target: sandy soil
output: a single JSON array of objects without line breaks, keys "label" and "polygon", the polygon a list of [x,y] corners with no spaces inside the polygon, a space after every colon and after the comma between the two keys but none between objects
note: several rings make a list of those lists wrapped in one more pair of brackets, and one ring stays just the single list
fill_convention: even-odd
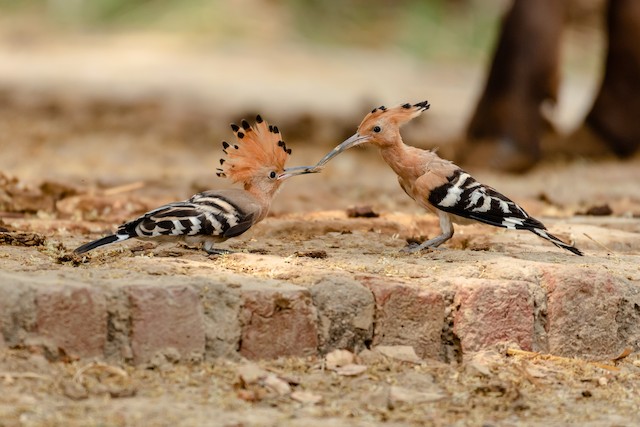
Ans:
[{"label": "sandy soil", "polygon": [[[292,180],[276,199],[271,216],[248,233],[221,246],[240,253],[216,258],[181,246],[131,242],[78,259],[69,256],[69,249],[113,230],[118,224],[162,203],[185,198],[200,190],[228,186],[213,174],[220,151],[218,136],[226,133],[210,123],[209,109],[191,106],[175,109],[161,97],[61,96],[59,91],[7,89],[0,95],[0,145],[0,229],[0,270],[63,280],[94,274],[114,275],[133,271],[146,275],[194,276],[230,272],[285,280],[306,286],[322,275],[375,274],[406,279],[454,274],[481,275],[490,266],[508,264],[512,259],[563,264],[602,265],[640,284],[639,254],[640,244],[640,157],[628,161],[580,159],[543,164],[525,176],[506,176],[483,170],[472,171],[477,178],[501,190],[547,224],[552,232],[574,243],[587,254],[582,258],[570,256],[530,233],[505,231],[482,226],[461,226],[446,249],[412,256],[398,252],[408,240],[432,236],[439,231],[436,218],[423,212],[401,192],[394,177],[373,150],[354,151],[335,160],[325,173]],[[0,352],[0,426],[73,425],[312,425],[375,425],[385,421],[390,425],[513,425],[524,422],[532,424],[630,425],[638,422],[640,360],[636,353],[619,361],[606,360],[599,364],[578,360],[508,353],[503,349],[481,354],[458,365],[426,361],[404,362],[368,351],[357,360],[367,370],[349,377],[326,368],[323,359],[290,359],[258,363],[281,380],[274,385],[242,379],[248,369],[241,360],[174,364],[166,362],[142,367],[99,365],[73,360],[49,362],[35,348]],[[292,164],[310,164],[355,127],[358,119],[328,137],[319,130],[340,122],[319,107],[313,123],[314,143],[302,142],[310,123],[301,119],[282,127],[294,152]],[[349,218],[348,207],[368,205],[380,216],[373,218]],[[575,215],[606,204],[612,211],[605,216]],[[282,378],[296,394],[282,392]],[[424,123],[407,130],[413,136]],[[237,121],[247,112],[237,108]],[[219,118],[235,115],[225,111]]]},{"label": "sandy soil", "polygon": [[433,361],[412,363],[368,351],[356,360],[365,369],[331,370],[325,360],[307,359],[287,359],[253,364],[221,360],[214,363],[152,365],[138,368],[76,362],[52,364],[40,355],[22,351],[9,351],[0,355],[0,379],[3,391],[0,403],[0,418],[5,426],[67,425],[71,426],[138,425],[313,426],[330,424],[340,426],[405,425],[632,425],[638,422],[637,378],[640,373],[640,360],[635,355],[620,362],[603,364],[588,363],[579,360],[522,354],[507,356],[492,352],[481,353],[462,365],[449,365]]}]

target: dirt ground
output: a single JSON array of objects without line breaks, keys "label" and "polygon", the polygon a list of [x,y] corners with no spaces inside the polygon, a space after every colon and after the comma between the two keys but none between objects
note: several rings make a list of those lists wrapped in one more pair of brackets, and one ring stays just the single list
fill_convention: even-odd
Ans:
[{"label": "dirt ground", "polygon": [[368,351],[357,360],[364,369],[340,370],[329,369],[326,361],[314,359],[286,359],[252,364],[223,360],[214,363],[172,364],[134,368],[130,366],[119,367],[97,363],[77,362],[52,364],[40,355],[22,351],[6,351],[0,357],[0,379],[3,391],[0,403],[0,417],[3,426],[67,425],[72,426],[131,425],[317,426],[330,424],[338,426],[407,425],[558,425],[615,426],[638,424],[638,376],[640,372],[640,359],[633,356],[619,363],[597,364],[578,360],[521,354],[507,356],[492,352],[480,353],[466,363],[457,366],[433,361],[409,362]]},{"label": "dirt ground", "polygon": [[[575,243],[587,256],[572,257],[530,233],[505,231],[483,226],[460,226],[446,249],[412,256],[398,252],[409,239],[421,239],[439,232],[436,217],[424,213],[408,199],[374,150],[355,150],[333,161],[324,173],[292,180],[278,196],[269,217],[247,234],[222,245],[239,253],[217,257],[179,246],[133,242],[95,252],[80,260],[69,256],[70,249],[113,230],[119,223],[166,202],[187,198],[196,191],[229,185],[213,174],[221,149],[219,141],[232,135],[225,124],[257,112],[242,104],[226,109],[208,107],[207,97],[191,104],[158,90],[126,97],[78,76],[78,91],[50,70],[20,78],[20,70],[40,61],[37,51],[28,61],[9,64],[3,72],[4,89],[0,90],[0,223],[0,271],[34,275],[53,282],[98,274],[118,278],[131,271],[144,275],[193,276],[230,272],[278,279],[305,286],[324,275],[373,274],[406,279],[460,274],[478,277],[493,266],[508,265],[511,260],[602,266],[640,285],[640,157],[627,160],[581,158],[546,162],[524,176],[508,176],[481,169],[471,171],[478,179],[499,189],[546,223],[553,233]],[[0,355],[0,426],[81,425],[271,425],[275,426],[350,425],[630,425],[640,423],[640,355],[633,353],[615,360],[592,362],[497,349],[451,364],[430,360],[403,361],[368,349],[353,362],[366,368],[348,372],[327,368],[328,360],[291,358],[253,364],[239,360],[121,366],[72,360],[48,361],[37,349],[6,349]],[[356,93],[349,98],[356,111],[352,117],[326,107],[338,97],[338,89],[299,115],[304,96],[294,99],[290,115],[285,107],[259,113],[281,126],[293,153],[291,166],[312,163],[356,128],[360,115]],[[444,103],[444,113],[407,128],[406,143],[427,144],[412,137],[429,124],[443,131],[428,134],[446,141],[452,128],[460,130],[471,99],[457,107]],[[347,208],[368,205],[378,217],[349,218]],[[450,87],[436,89],[448,95],[464,90]],[[444,144],[442,153],[453,152],[452,146]],[[59,60],[71,65],[72,55]],[[14,59],[10,49],[1,54]]]}]

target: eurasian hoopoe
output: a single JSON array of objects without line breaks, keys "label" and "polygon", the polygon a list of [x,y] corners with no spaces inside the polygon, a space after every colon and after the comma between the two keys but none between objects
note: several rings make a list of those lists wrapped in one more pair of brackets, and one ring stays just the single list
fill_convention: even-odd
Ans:
[{"label": "eurasian hoopoe", "polygon": [[452,222],[461,223],[468,223],[473,220],[499,227],[528,230],[558,246],[578,255],[583,255],[580,250],[550,234],[542,223],[529,215],[518,205],[492,188],[478,182],[466,172],[451,162],[440,158],[435,152],[405,145],[402,140],[399,129],[405,123],[418,116],[429,108],[429,103],[425,101],[413,105],[408,103],[391,108],[380,107],[372,110],[360,124],[356,133],[331,151],[308,172],[317,172],[333,157],[352,147],[370,142],[378,147],[384,159],[397,175],[400,185],[407,194],[423,207],[439,215],[441,234],[420,244],[406,249],[411,252],[437,247],[451,238],[454,233]]},{"label": "eurasian hoopoe", "polygon": [[203,249],[210,254],[220,254],[228,251],[214,249],[212,245],[242,234],[255,224],[265,218],[269,210],[271,202],[284,180],[292,176],[310,172],[307,167],[284,169],[285,164],[291,152],[282,139],[278,127],[269,125],[258,115],[256,119],[256,125],[252,127],[243,119],[240,127],[234,124],[230,125],[236,137],[236,144],[222,143],[227,158],[220,159],[220,167],[217,171],[218,176],[227,177],[234,182],[243,184],[244,189],[229,189],[206,191],[192,196],[189,200],[164,205],[120,226],[116,233],[78,247],[74,252],[81,254],[101,246],[134,238],[159,241],[183,241],[188,244],[203,244]]}]

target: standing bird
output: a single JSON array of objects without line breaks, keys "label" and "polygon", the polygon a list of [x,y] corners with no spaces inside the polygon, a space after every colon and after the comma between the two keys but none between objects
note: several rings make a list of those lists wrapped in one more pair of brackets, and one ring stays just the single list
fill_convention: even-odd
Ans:
[{"label": "standing bird", "polygon": [[382,157],[398,176],[398,180],[403,190],[421,206],[437,214],[440,221],[441,234],[420,244],[409,247],[406,251],[413,252],[437,247],[451,238],[454,233],[452,222],[468,223],[472,220],[503,228],[528,230],[549,241],[558,247],[563,248],[577,255],[583,255],[580,250],[550,234],[542,223],[529,215],[518,205],[492,188],[478,182],[466,172],[451,162],[440,158],[435,152],[405,145],[400,134],[400,127],[429,108],[429,103],[425,101],[413,105],[408,103],[391,108],[380,107],[374,109],[364,118],[355,134],[336,147],[307,172],[317,172],[333,157],[352,147],[367,143],[375,144],[380,150]]},{"label": "standing bird", "polygon": [[229,251],[213,248],[214,244],[240,235],[266,217],[272,200],[286,178],[310,172],[308,167],[284,169],[285,164],[291,152],[282,139],[279,129],[275,126],[268,125],[258,114],[255,126],[251,126],[243,119],[240,127],[234,124],[230,125],[236,137],[236,144],[222,143],[226,158],[219,159],[221,167],[216,171],[218,176],[227,177],[234,182],[243,184],[244,189],[228,189],[207,191],[194,195],[188,200],[164,205],[120,226],[116,233],[78,247],[74,252],[81,254],[101,246],[134,238],[163,242],[170,241],[183,241],[188,244],[203,244],[203,249],[210,254],[221,254]]}]

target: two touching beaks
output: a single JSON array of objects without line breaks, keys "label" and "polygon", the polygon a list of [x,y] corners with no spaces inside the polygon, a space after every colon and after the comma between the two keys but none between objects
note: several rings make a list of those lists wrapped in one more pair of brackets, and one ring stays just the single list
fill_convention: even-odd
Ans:
[{"label": "two touching beaks", "polygon": [[[418,116],[430,107],[429,101],[424,101],[414,104],[407,103],[389,108],[381,106],[372,110],[363,120],[358,129],[361,129],[369,123],[374,123],[379,120],[383,120],[386,123],[399,127],[405,123]],[[285,168],[283,173],[278,175],[277,180],[283,180],[295,176],[320,172],[325,165],[334,157],[350,148],[366,143],[373,138],[368,135],[362,135],[358,132],[337,146],[320,160],[315,166],[302,166],[289,168]],[[242,123],[242,129],[236,125],[232,125],[232,128],[237,137],[244,138],[242,131],[249,132],[253,130],[244,120]],[[269,126],[269,131],[279,134],[279,130],[275,127]],[[257,126],[264,125],[261,117],[257,116]],[[229,144],[223,143],[225,154]],[[223,170],[219,170],[219,175],[224,176]],[[284,147],[284,142],[280,140],[279,145]],[[291,150],[285,150],[289,155]]]}]

